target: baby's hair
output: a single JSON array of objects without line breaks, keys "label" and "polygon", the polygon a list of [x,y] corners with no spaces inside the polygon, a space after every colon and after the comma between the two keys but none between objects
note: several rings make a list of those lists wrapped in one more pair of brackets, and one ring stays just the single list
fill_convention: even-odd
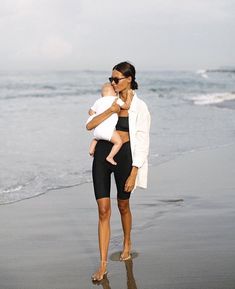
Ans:
[{"label": "baby's hair", "polygon": [[107,82],[108,83],[104,83],[103,87],[102,85],[101,95],[102,93],[102,97],[106,89],[107,90],[113,90],[111,91],[115,93],[113,86],[112,87],[111,83]]},{"label": "baby's hair", "polygon": [[103,84],[102,89],[106,87],[108,87],[112,86],[110,82],[107,82]]}]

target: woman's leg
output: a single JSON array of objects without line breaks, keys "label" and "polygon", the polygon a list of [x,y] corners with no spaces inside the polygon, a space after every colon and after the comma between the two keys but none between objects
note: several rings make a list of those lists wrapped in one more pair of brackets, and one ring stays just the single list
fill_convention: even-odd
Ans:
[{"label": "woman's leg", "polygon": [[132,220],[132,216],[130,208],[129,201],[131,193],[124,190],[126,181],[130,174],[132,169],[132,157],[131,153],[130,142],[125,142],[119,152],[116,156],[117,161],[118,165],[115,167],[114,175],[117,188],[117,193],[118,207],[120,212],[121,218],[124,237],[123,242],[123,250],[121,256],[121,260],[127,259],[129,257],[130,259],[131,243],[131,236]]},{"label": "woman's leg", "polygon": [[100,258],[100,264],[99,268],[92,276],[93,280],[98,280],[103,279],[103,276],[106,271],[107,267],[108,247],[109,247],[110,235],[110,219],[111,213],[110,198],[102,198],[97,200],[98,208],[99,219],[98,224],[98,236],[99,240]]},{"label": "woman's leg", "polygon": [[123,250],[121,255],[121,259],[125,259],[129,258],[131,249],[131,236],[132,220],[132,216],[129,204],[129,199],[125,200],[118,199],[118,206],[121,217],[123,232],[124,236],[123,243]]}]

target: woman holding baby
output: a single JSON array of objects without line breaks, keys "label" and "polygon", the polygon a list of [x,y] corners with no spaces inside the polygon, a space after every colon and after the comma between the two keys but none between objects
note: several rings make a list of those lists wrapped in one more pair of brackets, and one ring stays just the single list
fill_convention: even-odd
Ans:
[{"label": "woman holding baby", "polygon": [[[96,140],[92,154],[94,155],[92,170],[93,184],[98,207],[99,218],[98,231],[100,254],[100,265],[98,269],[92,276],[92,280],[97,281],[102,280],[107,272],[107,264],[108,250],[110,238],[110,218],[111,214],[110,195],[110,176],[113,172],[117,189],[117,202],[121,217],[123,232],[123,249],[120,257],[120,261],[124,261],[131,258],[131,236],[132,218],[129,201],[132,192],[138,186],[143,188],[147,188],[147,180],[149,141],[150,115],[147,106],[142,100],[138,98],[135,91],[138,87],[135,77],[136,72],[134,66],[127,62],[122,62],[113,67],[112,75],[109,79],[110,83],[122,102],[121,105],[116,98],[109,107],[99,114],[95,113],[88,121],[86,126],[88,130],[94,129],[114,115],[118,116],[116,127],[112,128],[112,133],[110,132],[110,137],[104,139],[101,137]],[[113,134],[119,140],[120,138],[121,144],[112,156],[112,160],[107,159],[115,145]]]}]

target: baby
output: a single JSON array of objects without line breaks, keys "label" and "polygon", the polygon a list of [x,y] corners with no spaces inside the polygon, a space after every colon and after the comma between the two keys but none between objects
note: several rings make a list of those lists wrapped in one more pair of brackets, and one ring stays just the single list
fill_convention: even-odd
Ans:
[{"label": "baby", "polygon": [[[107,161],[114,165],[118,165],[117,164],[114,159],[114,157],[118,152],[122,146],[122,142],[121,138],[115,129],[118,119],[117,113],[115,113],[98,125],[94,130],[94,138],[91,143],[89,151],[90,155],[94,155],[95,147],[99,139],[110,141],[110,142],[114,144],[109,154],[106,158]],[[102,88],[101,95],[103,96],[97,100],[91,108],[89,112],[90,117],[87,122],[88,122],[96,115],[100,114],[109,108],[117,98],[117,103],[121,108],[126,110],[130,108],[131,99],[129,94],[128,94],[126,102],[124,102],[119,98],[117,96],[114,90],[112,85],[109,83],[105,83]]]}]

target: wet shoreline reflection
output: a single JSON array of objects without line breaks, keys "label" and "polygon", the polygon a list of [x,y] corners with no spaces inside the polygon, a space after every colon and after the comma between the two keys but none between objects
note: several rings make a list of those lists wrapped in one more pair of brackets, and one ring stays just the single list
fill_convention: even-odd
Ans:
[{"label": "wet shoreline reflection", "polygon": [[[133,271],[133,258],[130,259],[125,261],[123,261],[119,263],[123,263],[119,265],[124,265],[126,270],[126,279],[127,289],[137,289],[137,287]],[[103,289],[112,289],[109,278],[108,279],[108,274],[104,276],[104,279],[98,282],[97,281],[93,281],[93,284],[100,285],[101,285]],[[114,260],[111,255],[110,259],[113,260]],[[136,255],[134,255],[135,257],[139,254],[136,253]]]}]

